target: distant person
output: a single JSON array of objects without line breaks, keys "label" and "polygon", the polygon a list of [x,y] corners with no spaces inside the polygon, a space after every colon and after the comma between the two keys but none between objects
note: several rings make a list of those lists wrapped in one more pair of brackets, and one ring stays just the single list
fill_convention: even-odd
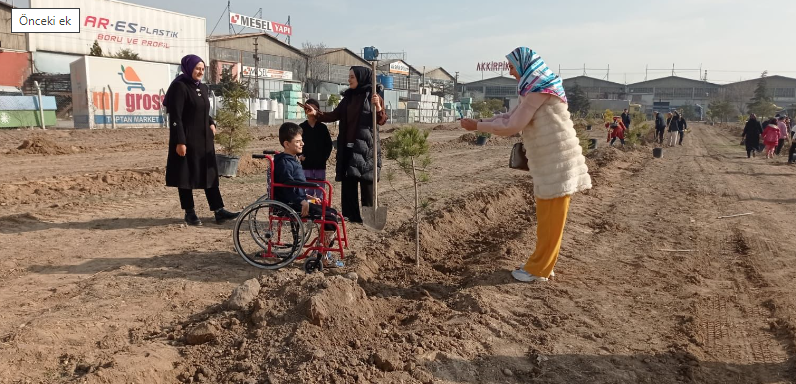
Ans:
[{"label": "distant person", "polygon": [[629,132],[631,125],[631,116],[628,109],[624,109],[623,113],[621,114],[621,118],[622,122],[624,125],[625,129]]},{"label": "distant person", "polygon": [[685,132],[687,129],[687,123],[685,118],[681,113],[679,120],[679,145],[682,145]]},{"label": "distant person", "polygon": [[767,127],[763,131],[763,141],[766,147],[766,159],[773,158],[775,153],[776,148],[779,142],[780,130],[777,124],[777,118],[773,118],[768,121]]},{"label": "distant person", "polygon": [[663,115],[656,111],[654,112],[655,122],[655,131],[656,139],[660,145],[663,145],[664,135],[665,130],[666,126],[666,122],[664,120]]},{"label": "distant person", "polygon": [[759,146],[760,138],[763,132],[761,125],[755,114],[750,114],[743,131],[742,138],[746,148],[748,158],[756,157],[755,154],[758,150]]},{"label": "distant person", "polygon": [[[326,181],[326,167],[333,148],[333,143],[328,128],[325,124],[318,122],[316,116],[312,115],[307,115],[307,120],[300,124],[304,143],[303,150],[299,159],[301,163],[306,179],[317,181]],[[320,110],[320,105],[318,101],[313,99],[308,99],[305,104],[310,105],[317,110]],[[318,198],[323,198],[323,193],[319,190],[308,190],[309,194]]]},{"label": "distant person", "polygon": [[678,140],[679,132],[680,128],[679,127],[679,115],[677,112],[671,113],[671,112],[667,114],[667,119],[666,124],[669,133],[668,144],[669,147],[673,147],[677,144]]},{"label": "distant person", "polygon": [[780,131],[780,135],[777,146],[776,151],[776,155],[780,155],[783,147],[786,141],[790,141],[791,140],[788,133],[788,127],[785,122],[785,117],[780,115],[777,119],[777,126]]},{"label": "distant person", "polygon": [[195,211],[192,189],[204,189],[209,206],[214,213],[216,223],[220,224],[228,220],[237,218],[238,214],[225,210],[219,187],[219,179],[216,161],[214,141],[216,130],[215,120],[209,115],[210,107],[208,86],[201,83],[205,69],[205,63],[197,55],[187,55],[181,59],[181,73],[173,80],[166,93],[163,104],[167,109],[170,126],[169,146],[166,169],[166,186],[178,188],[181,207],[185,212],[184,220],[188,225],[195,226],[203,225]]},{"label": "distant person", "polygon": [[620,117],[614,117],[613,119],[614,121],[610,123],[605,123],[605,126],[608,131],[608,137],[607,141],[610,142],[609,146],[613,146],[616,140],[619,139],[623,148],[625,144],[625,131],[626,129],[622,121],[620,121]]}]

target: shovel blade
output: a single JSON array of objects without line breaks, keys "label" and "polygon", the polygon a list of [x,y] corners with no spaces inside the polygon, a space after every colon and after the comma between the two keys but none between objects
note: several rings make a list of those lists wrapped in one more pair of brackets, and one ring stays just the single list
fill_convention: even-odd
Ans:
[{"label": "shovel blade", "polygon": [[384,229],[386,225],[388,211],[387,207],[362,207],[363,211],[362,214],[363,224],[366,226],[380,231]]}]

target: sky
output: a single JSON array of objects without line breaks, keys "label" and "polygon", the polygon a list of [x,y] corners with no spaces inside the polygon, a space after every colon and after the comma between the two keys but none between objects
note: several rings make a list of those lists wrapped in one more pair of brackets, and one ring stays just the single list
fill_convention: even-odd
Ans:
[{"label": "sky", "polygon": [[[796,78],[796,4],[791,0],[671,0],[654,2],[619,0],[563,0],[553,1],[521,0],[485,1],[481,0],[376,2],[347,0],[259,1],[251,0],[231,0],[231,11],[253,17],[262,6],[263,19],[284,23],[290,15],[293,28],[292,45],[300,48],[303,42],[322,43],[329,47],[346,47],[357,53],[365,46],[375,46],[382,52],[406,52],[408,63],[419,70],[441,66],[452,74],[458,70],[461,83],[499,75],[493,72],[481,73],[476,70],[477,62],[500,61],[517,46],[527,46],[537,51],[552,69],[566,78],[582,75],[584,63],[589,76],[630,83],[671,75],[674,64],[676,75],[698,79],[707,69],[707,81],[723,84],[744,79],[757,78],[764,69],[772,73]],[[208,33],[225,34],[229,32],[226,0],[126,0],[129,2],[207,18]],[[25,1],[15,1],[18,7]]]}]

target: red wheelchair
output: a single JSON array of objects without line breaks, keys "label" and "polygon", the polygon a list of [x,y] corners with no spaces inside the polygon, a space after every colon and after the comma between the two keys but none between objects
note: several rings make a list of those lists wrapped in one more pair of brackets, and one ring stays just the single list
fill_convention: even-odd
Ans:
[{"label": "red wheelchair", "polygon": [[[340,259],[344,259],[344,249],[348,248],[348,240],[345,219],[339,214],[337,221],[328,219],[326,214],[331,205],[333,189],[331,183],[321,180],[283,184],[273,182],[274,164],[273,156],[279,152],[273,151],[264,151],[262,155],[254,154],[253,158],[267,160],[266,180],[268,185],[266,194],[244,209],[236,220],[233,231],[234,246],[237,252],[247,263],[258,268],[274,270],[287,266],[296,260],[304,260],[304,270],[308,273],[323,270],[326,254],[337,253]],[[286,204],[272,199],[275,188],[294,188],[296,187],[321,191],[323,196],[321,203],[321,215],[303,218],[297,212]],[[327,232],[332,232],[330,228],[334,228],[334,235],[329,240]],[[313,238],[313,231],[318,233]]]}]

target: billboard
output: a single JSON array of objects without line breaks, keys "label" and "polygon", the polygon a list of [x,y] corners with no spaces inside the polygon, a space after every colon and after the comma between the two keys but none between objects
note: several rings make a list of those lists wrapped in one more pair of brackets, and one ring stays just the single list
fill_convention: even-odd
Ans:
[{"label": "billboard", "polygon": [[277,23],[270,21],[229,12],[229,22],[232,24],[246,27],[290,36],[292,33],[292,27],[288,25]]},{"label": "billboard", "polygon": [[410,70],[409,66],[404,63],[400,61],[397,61],[389,64],[389,72],[392,73],[400,74],[405,75],[410,75],[409,70]]},{"label": "billboard", "polygon": [[70,64],[73,99],[73,112],[76,128],[94,128],[111,127],[114,120],[117,126],[152,127],[161,127],[165,122],[162,100],[173,78],[169,64],[167,64],[86,56]]},{"label": "billboard", "polygon": [[[257,71],[258,75],[256,76],[261,79],[272,79],[293,80],[292,71],[287,71],[277,70],[262,68],[258,68]],[[255,77],[254,74],[255,68],[248,66],[242,66],[242,76],[247,77]]]},{"label": "billboard", "polygon": [[[208,46],[206,40],[206,22],[204,18],[193,16],[111,0],[69,0],[69,7],[80,8],[80,33],[35,33],[29,34],[30,51],[44,51],[82,55],[88,55],[95,40],[106,54],[112,54],[124,49],[129,49],[138,54],[142,60],[177,64],[186,54],[196,54],[208,61]],[[64,6],[64,0],[30,0],[30,8],[59,8]]]}]

